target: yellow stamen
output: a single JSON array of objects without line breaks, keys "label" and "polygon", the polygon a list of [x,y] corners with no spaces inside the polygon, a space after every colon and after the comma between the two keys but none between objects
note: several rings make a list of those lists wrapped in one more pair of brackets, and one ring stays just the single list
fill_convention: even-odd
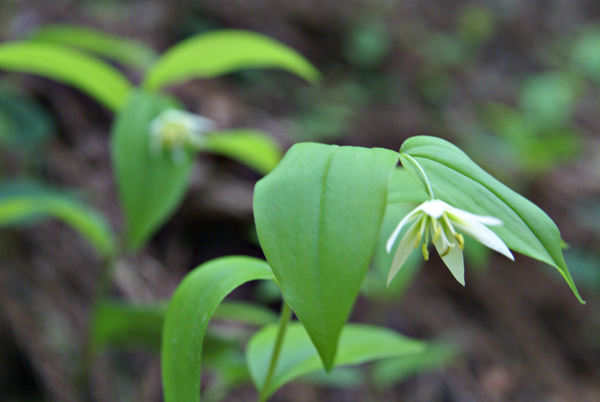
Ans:
[{"label": "yellow stamen", "polygon": [[448,246],[440,255],[440,257],[444,257],[449,254],[450,250],[451,247]]},{"label": "yellow stamen", "polygon": [[427,249],[427,247],[425,243],[422,244],[422,249],[423,257],[425,261],[428,261],[429,257],[429,253]]},{"label": "yellow stamen", "polygon": [[457,232],[454,236],[456,239],[458,243],[461,250],[465,249],[464,248],[464,238],[462,234],[458,233]]},{"label": "yellow stamen", "polygon": [[[440,226],[434,225],[434,234],[432,240],[434,243],[438,241],[441,236],[442,230]],[[436,222],[435,219],[434,222]]]}]

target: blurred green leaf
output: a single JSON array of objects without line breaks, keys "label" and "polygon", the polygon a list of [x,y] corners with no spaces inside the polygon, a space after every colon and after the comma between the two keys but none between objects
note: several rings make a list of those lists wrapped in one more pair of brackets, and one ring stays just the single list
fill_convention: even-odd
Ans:
[{"label": "blurred green leaf", "polygon": [[148,72],[143,85],[145,89],[155,90],[196,78],[210,78],[248,68],[279,68],[300,76],[310,82],[314,82],[318,80],[320,74],[305,58],[292,49],[268,37],[254,32],[237,30],[221,30],[201,34],[186,40],[174,46],[167,51]]},{"label": "blurred green leaf", "polygon": [[404,357],[397,359],[388,359],[379,361],[374,364],[372,375],[373,381],[376,386],[380,388],[388,388],[398,383],[412,375],[431,370],[440,369],[452,364],[456,360],[460,353],[459,348],[445,344],[433,344],[422,353]]},{"label": "blurred green leaf", "polygon": [[0,187],[0,226],[25,224],[32,223],[37,219],[49,216],[56,218],[66,223],[86,238],[96,249],[102,255],[108,255],[114,252],[115,246],[115,238],[109,224],[100,213],[64,192],[52,189],[34,182],[22,181],[2,183]]},{"label": "blurred green leaf", "polygon": [[419,204],[429,199],[428,195],[414,178],[411,176],[407,170],[401,167],[393,169],[389,179],[389,183],[387,203],[389,204],[402,203],[417,203]]},{"label": "blurred green leaf", "polygon": [[155,351],[160,351],[162,327],[167,308],[167,302],[148,305],[136,305],[110,300],[103,300],[95,307],[91,331],[91,341],[95,349],[102,349],[108,347],[127,348],[138,346],[143,346]]},{"label": "blurred green leaf", "polygon": [[600,82],[600,27],[596,26],[590,26],[585,29],[583,34],[574,42],[571,54],[571,58],[576,67],[577,67],[597,82]]},{"label": "blurred green leaf", "polygon": [[205,263],[189,273],[178,287],[170,303],[164,325],[161,355],[161,362],[163,385],[165,402],[188,402],[200,400],[200,379],[203,343],[208,323],[216,308],[231,291],[247,281],[274,279],[272,272],[266,262],[248,257],[225,257]]},{"label": "blurred green leaf", "polygon": [[345,58],[352,64],[358,67],[365,68],[375,68],[381,65],[385,60],[389,54],[392,44],[389,33],[383,21],[377,20],[370,20],[353,27],[350,31],[345,41],[343,49]]},{"label": "blurred green leaf", "polygon": [[263,251],[276,276],[284,297],[306,328],[327,368],[332,368],[339,334],[350,312],[371,259],[385,209],[389,175],[397,161],[397,152],[377,148],[341,147],[310,143],[293,145],[276,169],[256,184],[254,196],[254,213],[257,231]]},{"label": "blurred green leaf", "polygon": [[[246,352],[247,363],[254,383],[257,388],[268,395],[272,394],[285,384],[301,376],[323,370],[322,362],[305,329],[300,323],[290,323],[286,331],[277,366],[270,382],[268,390],[263,390],[278,329],[276,325],[266,327],[254,335],[249,342]],[[348,324],[342,330],[339,342],[338,352],[331,367],[361,364],[380,359],[418,355],[428,349],[426,343],[405,337],[388,329],[364,325]]]},{"label": "blurred green leaf", "polygon": [[111,144],[114,170],[121,199],[127,221],[127,244],[130,249],[135,250],[142,246],[148,239],[168,218],[178,206],[186,192],[189,177],[193,164],[193,153],[189,152],[184,154],[180,161],[173,160],[171,153],[165,152],[155,155],[150,153],[150,140],[149,123],[164,110],[177,107],[175,100],[165,95],[141,92],[134,93],[125,106],[117,115],[112,130]]},{"label": "blurred green leaf", "polygon": [[278,164],[282,157],[282,152],[276,141],[269,135],[259,130],[247,129],[234,129],[232,130],[217,132],[207,136],[207,141],[202,145],[202,150],[229,157],[257,170],[259,172],[265,174],[269,172]]},{"label": "blurred green leaf", "polygon": [[[387,287],[387,280],[394,254],[386,252],[386,243],[388,239],[400,220],[410,212],[416,206],[412,204],[388,204],[380,231],[372,262],[373,270],[368,272],[362,287],[362,291],[366,296],[377,299],[399,299],[411,283],[422,265],[422,257],[420,253],[412,253],[402,267],[392,282]],[[403,235],[408,229],[408,225],[398,237],[396,243],[392,249],[395,249]],[[411,177],[410,179],[413,183],[417,183]],[[420,186],[419,191],[424,193]]]},{"label": "blurred green leaf", "polygon": [[261,326],[276,322],[277,320],[277,315],[271,310],[262,306],[253,304],[247,302],[223,301],[217,308],[213,314],[213,319],[230,320],[250,325]]},{"label": "blurred green leaf", "polygon": [[0,86],[0,143],[20,148],[29,151],[42,146],[49,137],[54,134],[55,126],[52,116],[37,103],[32,100],[13,92],[4,87]]},{"label": "blurred green leaf", "polygon": [[64,46],[48,43],[9,42],[0,44],[0,69],[17,72],[35,74],[73,86],[89,95],[113,111],[120,109],[124,104],[132,86],[125,76],[108,64],[91,56]]},{"label": "blurred green leaf", "polygon": [[96,54],[132,67],[137,68],[144,69],[148,67],[158,58],[158,54],[150,47],[140,42],[116,36],[93,29],[82,26],[62,24],[46,25],[35,31],[29,40],[40,42],[52,43],[70,46],[91,52]]},{"label": "blurred green leaf", "polygon": [[554,266],[559,270],[580,302],[584,303],[575,286],[563,257],[560,232],[550,217],[533,203],[511,190],[484,171],[457,147],[446,141],[435,137],[419,136],[407,139],[402,146],[400,158],[403,165],[418,181],[422,179],[414,164],[403,154],[408,154],[418,162],[426,173],[431,183],[435,197],[453,206],[476,214],[495,217],[503,221],[503,225],[490,227],[511,249]]}]

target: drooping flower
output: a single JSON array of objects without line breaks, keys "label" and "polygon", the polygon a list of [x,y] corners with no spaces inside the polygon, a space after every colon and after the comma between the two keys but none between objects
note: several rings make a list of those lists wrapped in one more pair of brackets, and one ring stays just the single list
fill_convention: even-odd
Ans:
[{"label": "drooping flower", "polygon": [[197,149],[203,145],[206,141],[206,134],[215,129],[215,125],[213,121],[209,119],[195,114],[180,110],[172,109],[167,109],[158,115],[149,125],[150,140],[149,145],[151,155],[157,155],[166,150],[171,152],[173,159],[176,163],[180,163],[184,157],[186,149]]},{"label": "drooping flower", "polygon": [[491,230],[487,226],[501,225],[502,221],[493,217],[475,215],[466,211],[453,207],[440,200],[432,199],[421,204],[402,219],[388,240],[386,246],[388,254],[404,225],[416,220],[409,228],[401,240],[393,259],[392,265],[388,277],[388,285],[400,269],[408,257],[412,250],[421,246],[424,259],[428,261],[429,255],[427,248],[429,235],[442,259],[453,275],[464,286],[464,262],[463,258],[464,238],[459,231],[468,235],[481,243],[513,260],[513,255],[503,241]]}]

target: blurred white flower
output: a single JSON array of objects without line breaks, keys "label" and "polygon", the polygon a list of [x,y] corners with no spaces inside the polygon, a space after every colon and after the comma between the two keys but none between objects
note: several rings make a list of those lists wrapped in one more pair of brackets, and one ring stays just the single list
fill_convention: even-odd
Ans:
[{"label": "blurred white flower", "polygon": [[205,143],[206,139],[206,133],[215,130],[215,125],[213,121],[209,119],[195,114],[180,110],[172,109],[167,109],[150,122],[149,127],[150,139],[149,146],[151,155],[158,155],[165,150],[171,152],[174,162],[179,163],[183,161],[186,149],[197,149]]},{"label": "blurred white flower", "polygon": [[[429,255],[427,248],[429,235],[439,254],[446,265],[457,280],[464,285],[464,265],[463,256],[464,238],[457,230],[466,234],[488,247],[514,260],[513,255],[503,241],[491,230],[484,225],[501,225],[502,221],[496,218],[476,215],[451,206],[442,201],[433,199],[421,204],[402,219],[386,243],[387,252],[389,253],[401,230],[407,224],[416,220],[409,228],[401,240],[394,257],[388,277],[388,285],[400,269],[413,249],[421,245],[424,259],[428,261]],[[423,234],[425,238],[422,244]]]}]

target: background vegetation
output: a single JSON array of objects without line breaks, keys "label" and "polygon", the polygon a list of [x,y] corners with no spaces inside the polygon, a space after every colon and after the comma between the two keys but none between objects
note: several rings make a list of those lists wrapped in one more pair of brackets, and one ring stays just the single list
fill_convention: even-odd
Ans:
[{"label": "background vegetation", "polygon": [[[515,264],[482,249],[467,256],[466,289],[458,284],[436,256],[423,266],[415,263],[389,292],[382,286],[389,262],[385,255],[377,255],[351,320],[385,325],[410,336],[453,343],[464,351],[449,367],[416,374],[392,363],[369,368],[373,381],[365,383],[350,374],[324,386],[317,379],[290,385],[275,394],[273,401],[600,401],[600,253],[598,249],[600,216],[600,6],[592,1],[492,1],[310,0],[100,1],[38,1],[1,0],[0,5],[0,42],[28,38],[46,24],[77,24],[140,41],[160,52],[189,36],[218,28],[242,28],[266,34],[298,50],[323,72],[322,83],[314,87],[285,72],[251,70],[217,79],[199,80],[169,88],[191,111],[212,118],[221,129],[252,127],[269,132],[285,150],[299,140],[398,149],[406,138],[416,135],[437,135],[458,145],[489,172],[542,207],[555,221],[569,247],[565,252],[569,267],[588,304],[582,307],[554,269],[517,254]],[[0,232],[0,401],[77,401],[76,366],[87,330],[94,288],[99,280],[100,260],[89,244],[64,224],[48,219],[33,226],[4,228]],[[29,178],[73,190],[108,216],[114,228],[123,226],[109,161],[108,133],[113,114],[77,90],[37,77],[1,72],[0,77],[0,179]],[[143,304],[168,298],[183,276],[192,268],[214,257],[237,254],[261,257],[252,224],[252,189],[261,174],[222,157],[203,153],[194,172],[191,187],[183,206],[142,252],[117,268],[111,295]],[[96,358],[91,375],[93,399],[101,401],[161,401],[158,355],[141,348],[133,351],[108,350]],[[249,285],[235,292],[234,297],[278,306],[268,287]],[[242,386],[226,395],[224,401],[249,400],[254,392]],[[139,65],[118,66],[134,81],[141,77]],[[239,328],[224,323],[221,330],[235,337]]]}]

